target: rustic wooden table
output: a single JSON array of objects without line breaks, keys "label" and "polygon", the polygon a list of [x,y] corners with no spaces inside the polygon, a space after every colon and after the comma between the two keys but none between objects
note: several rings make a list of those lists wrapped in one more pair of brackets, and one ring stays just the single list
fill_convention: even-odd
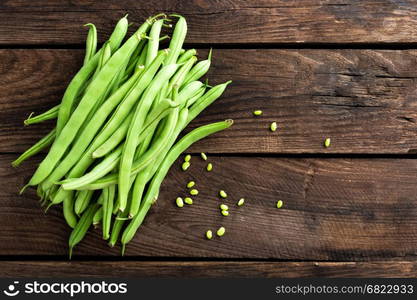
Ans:
[{"label": "rustic wooden table", "polygon": [[[18,0],[0,2],[0,233],[0,277],[37,276],[87,276],[286,277],[417,277],[417,269],[417,70],[417,1],[359,0],[160,1]],[[77,249],[73,261],[67,261],[67,240],[69,232],[59,208],[53,208],[45,215],[41,210],[33,190],[18,197],[17,191],[29,178],[41,156],[14,170],[10,165],[11,160],[49,131],[51,123],[23,128],[22,121],[31,111],[40,112],[58,103],[70,78],[81,65],[86,31],[82,24],[92,22],[97,25],[101,42],[107,36],[116,20],[128,12],[130,20],[139,23],[150,15],[161,11],[183,13],[189,23],[188,48],[195,47],[203,58],[210,46],[214,48],[213,67],[209,74],[212,84],[231,79],[233,83],[222,98],[203,113],[191,126],[229,118],[236,120],[232,128],[200,142],[191,148],[191,153],[207,152],[215,166],[213,173],[202,172],[203,162],[195,157],[188,173],[180,172],[178,164],[173,167],[163,185],[161,196],[127,250],[126,257],[119,257],[119,248],[110,249],[101,239],[98,231],[90,233]],[[175,197],[190,178],[196,178],[201,192],[200,199],[194,206],[179,210],[172,204]],[[225,188],[232,199],[246,198],[246,205],[225,218],[218,214],[216,190]],[[221,239],[206,241],[202,236],[207,228],[215,228],[222,223],[229,232]],[[272,135],[267,128],[272,121],[278,121],[278,131]],[[261,107],[264,117],[254,118],[250,112]],[[323,148],[323,139],[331,136],[332,147]],[[279,198],[285,203],[281,211],[273,207]]]}]

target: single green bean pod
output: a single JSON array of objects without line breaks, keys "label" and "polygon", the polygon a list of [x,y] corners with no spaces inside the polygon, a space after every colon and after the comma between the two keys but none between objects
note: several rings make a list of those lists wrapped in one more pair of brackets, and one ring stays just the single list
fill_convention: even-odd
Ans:
[{"label": "single green bean pod", "polygon": [[84,65],[87,64],[94,55],[96,53],[97,41],[97,31],[95,25],[91,23],[90,23],[83,25],[89,27],[89,29],[86,41],[86,52],[84,60]]},{"label": "single green bean pod", "polygon": [[171,50],[167,58],[166,57],[165,64],[167,65],[176,63],[179,55],[180,55],[185,39],[187,31],[187,24],[185,18],[181,16],[178,15],[174,15],[178,17],[178,20],[175,26],[172,37],[170,42],[169,49]]},{"label": "single green bean pod", "polygon": [[201,61],[194,66],[187,75],[184,80],[183,85],[185,85],[192,81],[198,80],[199,79],[207,73],[209,69],[211,64],[212,50],[211,48],[207,59],[202,61]]}]

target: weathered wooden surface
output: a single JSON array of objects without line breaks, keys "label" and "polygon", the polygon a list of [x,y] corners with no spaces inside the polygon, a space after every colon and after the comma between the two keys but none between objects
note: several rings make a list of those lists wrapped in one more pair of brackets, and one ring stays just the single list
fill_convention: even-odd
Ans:
[{"label": "weathered wooden surface", "polygon": [[[212,84],[233,80],[224,95],[198,117],[191,127],[232,117],[236,121],[232,128],[200,142],[192,148],[192,152],[241,153],[390,153],[396,154],[415,153],[417,148],[417,97],[416,78],[417,50],[240,50],[236,49],[220,50],[214,49],[213,68],[208,75]],[[24,127],[21,122],[33,111],[38,113],[58,103],[69,80],[80,66],[83,55],[82,50],[0,50],[1,83],[0,88],[0,152],[22,152],[49,131],[51,123]],[[278,131],[272,134],[268,129],[271,121],[278,121]],[[332,137],[332,147],[325,149],[322,144],[325,137]],[[252,111],[261,108],[265,114],[261,117],[253,117]],[[200,51],[203,58],[207,51]]]},{"label": "weathered wooden surface", "polygon": [[271,278],[282,277],[289,278],[312,277],[340,277],[345,278],[354,277],[373,278],[377,277],[384,278],[415,278],[417,274],[417,263],[412,261],[363,262],[254,262],[220,261],[209,262],[197,261],[182,261],[174,262],[152,261],[78,261],[67,262],[57,261],[2,261],[2,268],[0,268],[0,278],[22,278],[26,277],[37,278],[53,277],[64,278],[94,277],[119,278],[178,278],[256,278]]},{"label": "weathered wooden surface", "polygon": [[0,44],[82,44],[87,31],[81,25],[92,21],[98,26],[101,36],[108,36],[116,20],[128,12],[130,20],[136,23],[142,22],[151,15],[161,12],[184,14],[189,24],[188,43],[250,43],[254,45],[261,43],[368,43],[415,42],[417,38],[417,1],[413,0],[394,1],[390,0],[306,0],[292,1],[282,0],[246,1],[242,0],[220,1],[216,0],[204,1],[136,1],[132,0],[126,1],[80,1],[3,1],[0,5]]},{"label": "weathered wooden surface", "polygon": [[[172,168],[162,187],[160,198],[148,215],[142,227],[127,248],[126,256],[165,257],[244,258],[302,260],[361,261],[414,258],[417,254],[417,161],[413,159],[304,159],[240,157],[209,157],[214,166],[213,172],[209,173],[204,170],[205,162],[198,157],[193,157],[190,169],[186,172],[181,171],[178,163]],[[1,155],[0,179],[2,183],[0,225],[2,232],[0,236],[0,255],[66,255],[69,231],[58,208],[51,208],[46,216],[40,209],[33,190],[20,197],[16,194],[33,169],[33,163],[16,170],[7,165],[14,155]],[[75,255],[90,256],[119,255],[120,247],[109,248],[101,238],[100,230],[96,229],[75,250]],[[186,195],[186,183],[191,179],[195,180],[200,194],[194,198],[194,204],[180,209],[174,205],[175,197]],[[207,229],[215,230],[222,225],[228,230],[225,236],[208,241],[203,237]],[[218,206],[223,202],[230,206],[230,216],[224,217],[220,214]],[[228,200],[220,201],[218,194],[219,189],[227,190]],[[236,202],[241,196],[246,198],[245,206],[237,208]],[[275,208],[275,202],[280,199],[285,203],[282,209]]]}]

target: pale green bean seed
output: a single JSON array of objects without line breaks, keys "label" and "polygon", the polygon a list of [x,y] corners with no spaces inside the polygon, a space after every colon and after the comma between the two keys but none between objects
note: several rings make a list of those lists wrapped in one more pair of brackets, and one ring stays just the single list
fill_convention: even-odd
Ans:
[{"label": "pale green bean seed", "polygon": [[278,200],[276,204],[276,206],[278,209],[282,207],[283,205],[283,201],[282,200]]},{"label": "pale green bean seed", "polygon": [[192,205],[193,203],[193,202],[192,198],[188,197],[185,197],[184,200],[185,203],[189,205]]},{"label": "pale green bean seed", "polygon": [[187,162],[187,161],[183,163],[182,166],[182,170],[185,171],[190,167],[190,162]]},{"label": "pale green bean seed", "polygon": [[207,159],[207,155],[205,153],[201,153],[201,158],[206,161]]},{"label": "pale green bean seed", "polygon": [[270,129],[273,133],[274,132],[277,130],[277,123],[276,122],[272,122],[270,125]]},{"label": "pale green bean seed", "polygon": [[191,191],[190,189],[190,194],[194,196],[197,195],[199,194],[197,193],[199,193],[197,189],[192,189]]},{"label": "pale green bean seed", "polygon": [[230,208],[225,204],[221,204],[220,207],[221,210],[227,210]]},{"label": "pale green bean seed", "polygon": [[206,238],[209,240],[211,240],[213,236],[213,234],[211,230],[207,230],[206,234]]},{"label": "pale green bean seed", "polygon": [[221,213],[223,216],[228,216],[229,215],[229,211],[227,210],[222,210]]},{"label": "pale green bean seed", "polygon": [[212,171],[213,167],[212,163],[208,163],[207,168],[206,167],[207,171],[211,172],[209,171]]},{"label": "pale green bean seed", "polygon": [[324,146],[327,148],[330,147],[331,143],[331,139],[330,138],[326,138],[324,142]]},{"label": "pale green bean seed", "polygon": [[191,159],[191,154],[190,156],[189,154],[185,156],[184,160],[185,162],[189,162]]},{"label": "pale green bean seed", "polygon": [[225,227],[220,227],[217,231],[217,235],[219,236],[223,236],[224,235],[226,230]]},{"label": "pale green bean seed", "polygon": [[246,199],[242,198],[238,201],[237,205],[239,206],[243,206],[245,201],[245,200]]},{"label": "pale green bean seed", "polygon": [[176,201],[176,205],[181,208],[184,206],[184,202],[182,198],[181,197],[177,197]]},{"label": "pale green bean seed", "polygon": [[252,113],[256,116],[259,116],[263,114],[262,110],[256,110]]},{"label": "pale green bean seed", "polygon": [[224,190],[220,190],[219,193],[220,197],[225,198],[227,198],[227,194]]},{"label": "pale green bean seed", "polygon": [[195,182],[194,181],[190,181],[189,183],[188,181],[187,188],[192,188],[195,184]]}]

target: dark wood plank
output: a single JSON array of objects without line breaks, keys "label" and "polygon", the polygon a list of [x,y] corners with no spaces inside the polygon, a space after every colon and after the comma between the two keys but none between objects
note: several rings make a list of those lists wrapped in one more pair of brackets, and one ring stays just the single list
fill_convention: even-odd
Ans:
[{"label": "dark wood plank", "polygon": [[[198,157],[193,157],[191,168],[186,172],[180,171],[179,162],[172,168],[162,187],[160,198],[152,208],[143,225],[127,249],[126,256],[156,257],[245,258],[301,260],[364,261],[413,258],[417,253],[417,159],[314,159],[235,157],[219,157],[209,156],[214,166],[213,172],[209,173],[204,170],[205,163]],[[0,180],[3,190],[0,196],[0,226],[2,230],[0,237],[0,255],[51,255],[66,256],[69,231],[62,218],[59,208],[51,208],[46,216],[40,209],[33,190],[20,197],[16,193],[34,169],[32,163],[15,170],[8,166],[14,155],[1,155],[0,160]],[[94,230],[75,250],[75,255],[92,256],[119,256],[119,246],[111,250],[100,237],[100,230]],[[195,204],[179,209],[174,204],[175,197],[187,195],[185,185],[191,179],[195,180],[200,193],[194,200]],[[227,190],[229,197],[224,202],[230,205],[230,216],[224,218],[219,211],[220,200],[217,193],[221,189]],[[228,230],[225,236],[208,241],[203,237],[207,229],[215,230],[222,225]],[[239,208],[234,205],[240,197],[246,197],[246,204]],[[284,201],[284,207],[280,209],[275,208],[275,202],[280,199]]]},{"label": "dark wood plank", "polygon": [[[202,151],[221,153],[415,153],[417,148],[416,77],[417,51],[413,50],[237,50],[215,50],[212,70],[208,75],[211,85],[231,79],[233,83],[219,100],[198,117],[191,127],[228,118],[235,119],[235,125],[230,129],[198,143],[191,151],[197,152]],[[83,54],[80,50],[0,50],[0,152],[22,152],[50,129],[52,123],[23,127],[22,123],[31,111],[40,112],[58,103],[69,80],[80,66]],[[278,121],[278,131],[273,134],[267,129],[272,121]],[[332,137],[332,147],[325,149],[322,144],[325,137]],[[263,109],[263,117],[252,117],[252,111],[256,109]],[[206,51],[200,51],[201,58],[206,55]]]},{"label": "dark wood plank", "polygon": [[108,35],[117,19],[128,13],[133,22],[142,22],[150,15],[161,12],[175,12],[185,15],[190,25],[187,42],[197,43],[361,43],[415,42],[417,38],[417,13],[415,9],[417,1],[413,0],[392,1],[388,0],[371,0],[359,1],[337,0],[310,0],[290,1],[282,0],[246,1],[242,0],[220,1],[216,0],[206,1],[132,1],[91,1],[37,1],[3,1],[0,5],[0,44],[81,44],[85,38],[85,29],[81,25],[92,21],[98,25],[101,37]]},{"label": "dark wood plank", "polygon": [[2,261],[0,272],[1,278],[47,278],[52,277],[67,278],[71,277],[96,278],[104,277],[109,278],[147,278],[151,277],[166,278],[275,278],[335,277],[348,278],[415,278],[417,274],[417,265],[415,261],[359,262],[248,262],[220,261],[216,262],[186,261],[173,262],[157,261],[107,261],[81,262],[73,261],[69,262],[57,261]]}]

